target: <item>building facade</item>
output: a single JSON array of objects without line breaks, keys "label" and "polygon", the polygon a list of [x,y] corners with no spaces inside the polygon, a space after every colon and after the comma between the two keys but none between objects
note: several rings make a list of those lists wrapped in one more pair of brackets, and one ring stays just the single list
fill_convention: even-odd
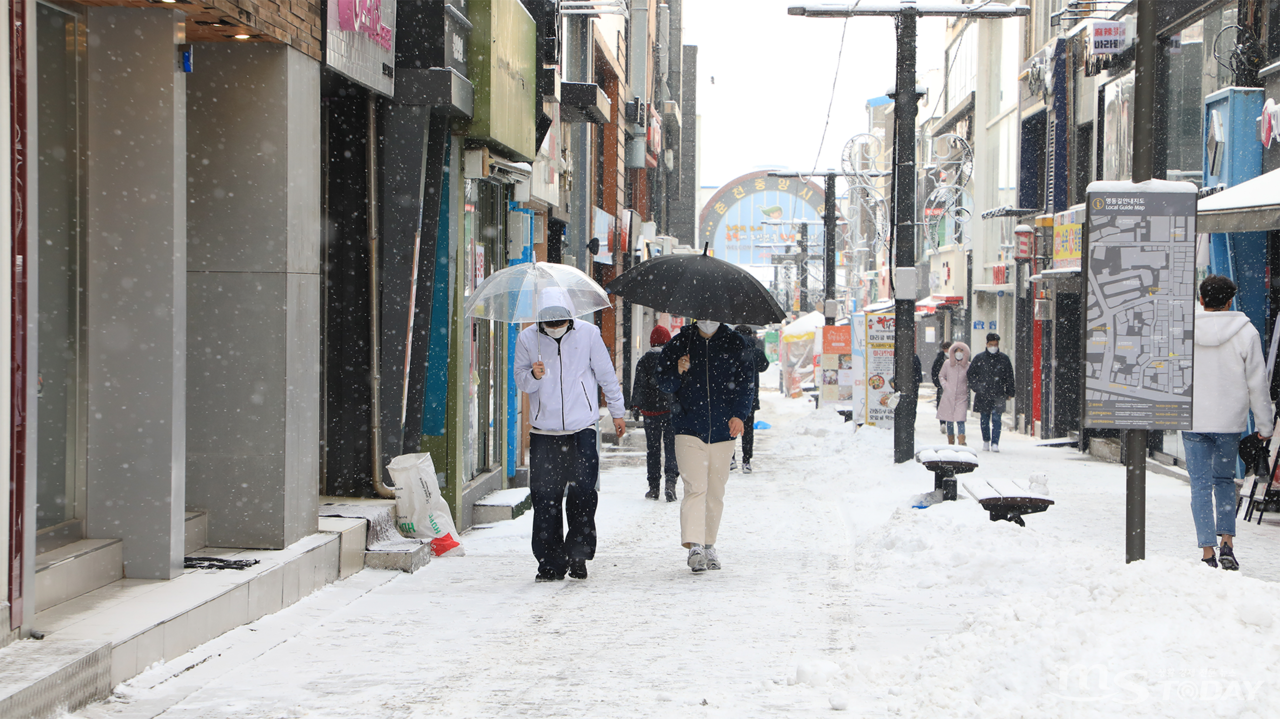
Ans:
[{"label": "building facade", "polygon": [[[406,0],[257,3],[46,2],[13,0],[4,33],[9,157],[0,227],[11,328],[4,381],[10,485],[1,498],[0,646],[41,631],[42,613],[115,580],[169,581],[184,574],[193,517],[201,518],[199,546],[293,551],[317,537],[319,504],[333,497],[392,497],[385,466],[395,455],[428,450],[459,529],[472,525],[471,506],[486,493],[527,483],[527,409],[511,378],[516,328],[463,316],[465,300],[486,277],[505,267],[534,260],[570,263],[605,283],[656,248],[691,244],[696,203],[696,48],[681,43],[681,0],[559,4],[553,0]],[[626,385],[657,316],[615,298],[615,306],[586,319],[599,325]],[[53,586],[47,566],[92,551],[107,570],[90,584]]]}]

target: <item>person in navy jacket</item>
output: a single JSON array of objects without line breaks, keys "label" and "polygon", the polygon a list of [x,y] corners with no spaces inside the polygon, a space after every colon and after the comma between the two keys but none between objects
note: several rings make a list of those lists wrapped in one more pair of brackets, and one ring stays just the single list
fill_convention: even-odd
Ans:
[{"label": "person in navy jacket", "polygon": [[681,508],[681,544],[689,550],[688,565],[695,573],[721,568],[715,545],[723,509],[723,500],[736,438],[744,432],[744,421],[753,411],[755,372],[745,339],[730,327],[714,321],[701,320],[695,325],[686,327],[664,347],[658,362],[656,382],[659,389],[674,395],[671,424],[675,433],[676,457],[685,490]]}]

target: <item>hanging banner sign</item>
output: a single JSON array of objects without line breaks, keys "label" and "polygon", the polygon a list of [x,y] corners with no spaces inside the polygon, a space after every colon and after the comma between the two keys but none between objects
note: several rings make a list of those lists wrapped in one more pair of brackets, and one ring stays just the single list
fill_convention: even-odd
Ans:
[{"label": "hanging banner sign", "polygon": [[895,312],[891,310],[887,312],[867,313],[865,325],[866,424],[884,428],[892,428],[894,421],[894,409],[888,405],[894,391],[889,382],[894,377],[895,327]]},{"label": "hanging banner sign", "polygon": [[1118,54],[1125,49],[1126,32],[1125,23],[1120,21],[1092,20],[1088,32],[1088,49],[1089,55],[1094,56]]},{"label": "hanging banner sign", "polygon": [[1194,326],[1196,186],[1192,183],[1155,180],[1139,184],[1128,182],[1094,182],[1088,186],[1088,215],[1084,275],[1087,289],[1084,347],[1085,396],[1084,426],[1090,428],[1191,430]]}]

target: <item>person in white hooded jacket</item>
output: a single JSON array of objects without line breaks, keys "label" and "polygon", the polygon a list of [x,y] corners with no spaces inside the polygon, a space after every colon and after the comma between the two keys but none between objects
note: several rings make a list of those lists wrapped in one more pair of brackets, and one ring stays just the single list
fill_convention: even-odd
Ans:
[{"label": "person in white hooded jacket", "polygon": [[[1192,494],[1191,505],[1203,561],[1210,567],[1237,570],[1239,565],[1233,550],[1236,505],[1235,470],[1239,442],[1246,429],[1251,409],[1258,436],[1265,440],[1272,435],[1274,417],[1269,395],[1259,333],[1244,313],[1228,310],[1236,292],[1236,285],[1227,277],[1212,275],[1201,281],[1199,301],[1204,310],[1195,313],[1192,431],[1182,433]],[[1223,539],[1215,559],[1216,535]]]},{"label": "person in white hooded jacket", "polygon": [[[529,396],[530,430],[530,492],[534,512],[532,548],[540,566],[535,581],[561,581],[567,573],[578,580],[587,578],[586,562],[594,558],[596,546],[595,514],[598,502],[597,488],[599,464],[595,426],[599,419],[598,393],[603,389],[617,436],[625,434],[625,404],[614,366],[598,328],[588,322],[575,322],[570,297],[561,289],[542,290],[538,317],[543,320],[522,330],[517,339],[514,361],[515,384]],[[567,514],[568,532],[564,532],[564,515]]]}]

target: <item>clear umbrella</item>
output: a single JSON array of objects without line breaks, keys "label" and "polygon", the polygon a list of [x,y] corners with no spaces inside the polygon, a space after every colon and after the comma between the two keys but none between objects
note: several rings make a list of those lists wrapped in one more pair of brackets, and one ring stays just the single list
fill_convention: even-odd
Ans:
[{"label": "clear umbrella", "polygon": [[471,295],[464,308],[465,315],[479,318],[511,323],[570,319],[610,307],[611,303],[605,290],[585,273],[573,267],[557,263],[538,262],[519,264],[497,271],[484,280]]},{"label": "clear umbrella", "polygon": [[603,288],[586,274],[576,268],[558,263],[538,262],[515,265],[493,273],[480,284],[468,299],[463,311],[468,316],[510,323],[573,319],[612,306],[608,296]]}]

